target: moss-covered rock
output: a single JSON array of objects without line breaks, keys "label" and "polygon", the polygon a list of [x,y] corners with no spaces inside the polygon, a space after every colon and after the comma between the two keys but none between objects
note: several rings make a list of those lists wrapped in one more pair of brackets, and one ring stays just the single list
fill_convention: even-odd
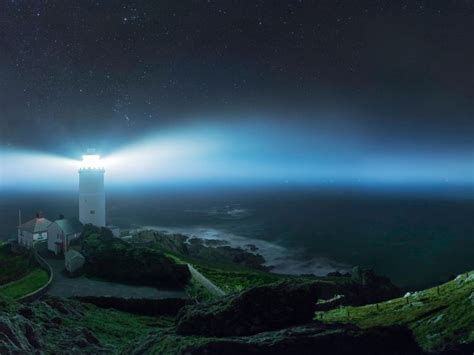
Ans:
[{"label": "moss-covered rock", "polygon": [[16,305],[16,310],[6,309],[0,312],[0,354],[61,353],[80,354],[78,353],[97,353],[112,352],[111,348],[101,344],[95,335],[87,328],[73,324],[81,318],[86,310],[85,306],[77,302],[50,297],[46,297],[43,301],[36,302],[31,305]]},{"label": "moss-covered rock", "polygon": [[410,331],[403,327],[378,328],[365,331],[353,326],[343,325],[334,325],[330,326],[317,322],[307,324],[275,331],[265,332],[250,336],[229,337],[217,338],[189,336],[182,336],[174,334],[170,331],[151,335],[126,350],[123,354],[143,354],[147,353],[160,354],[179,354],[196,355],[204,354],[208,355],[221,354],[327,354],[422,354]]},{"label": "moss-covered rock", "polygon": [[295,281],[285,281],[274,284],[252,288],[237,295],[232,295],[212,302],[184,307],[178,315],[177,326],[177,333],[185,335],[200,335],[217,336],[246,335],[253,334],[267,330],[272,330],[311,320],[314,313],[314,308],[322,287],[319,282]]},{"label": "moss-covered rock", "polygon": [[278,329],[311,320],[316,310],[321,310],[321,304],[316,303],[320,300],[337,299],[337,303],[332,302],[326,303],[332,306],[342,304],[358,305],[376,301],[380,299],[386,299],[396,291],[391,290],[390,282],[386,288],[383,282],[366,285],[355,283],[340,284],[329,282],[292,279],[248,289],[236,295],[232,295],[206,303],[184,307],[177,316],[177,333],[185,335],[202,335],[217,336],[244,335],[255,334],[262,331]]},{"label": "moss-covered rock", "polygon": [[425,351],[431,353],[456,354],[474,354],[474,315],[472,297],[474,290],[474,272],[470,271],[460,275],[448,282],[429,289],[408,293],[404,296],[384,302],[357,307],[350,306],[337,308],[324,312],[318,312],[314,318],[329,323],[337,323],[341,322],[352,323],[364,329],[375,327],[391,325],[404,325],[413,331],[416,340]]},{"label": "moss-covered rock", "polygon": [[243,267],[266,271],[271,268],[265,265],[265,260],[262,255],[258,254],[256,246],[249,246],[251,252],[238,247],[231,247],[226,241],[220,240],[210,240],[194,237],[190,237],[180,234],[167,234],[156,231],[147,230],[139,232],[133,237],[132,242],[140,245],[145,245],[162,250],[183,256],[205,261],[212,261],[217,263],[237,265]]}]

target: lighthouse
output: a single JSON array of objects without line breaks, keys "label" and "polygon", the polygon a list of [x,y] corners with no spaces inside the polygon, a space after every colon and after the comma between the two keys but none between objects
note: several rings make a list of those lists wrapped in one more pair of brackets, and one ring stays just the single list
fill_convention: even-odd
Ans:
[{"label": "lighthouse", "polygon": [[101,164],[100,156],[96,154],[83,155],[83,157],[79,171],[79,219],[84,225],[89,223],[101,227],[106,227],[105,200],[104,178],[105,170]]}]

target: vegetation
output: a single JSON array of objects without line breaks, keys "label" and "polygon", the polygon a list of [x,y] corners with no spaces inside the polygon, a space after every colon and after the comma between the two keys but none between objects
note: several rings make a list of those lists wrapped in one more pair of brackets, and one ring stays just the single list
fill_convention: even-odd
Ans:
[{"label": "vegetation", "polygon": [[[271,273],[239,266],[234,264],[203,260],[166,251],[164,251],[166,255],[181,264],[191,264],[207,278],[226,293],[230,293],[239,292],[251,287],[268,284],[285,279],[289,278],[288,276]],[[189,296],[202,301],[214,298],[207,292],[202,294],[195,285],[187,288]]]},{"label": "vegetation", "polygon": [[199,282],[193,278],[192,278],[186,287],[185,290],[188,296],[194,300],[198,302],[204,302],[209,301],[215,298],[215,295],[210,292]]},{"label": "vegetation", "polygon": [[184,287],[188,282],[190,278],[190,274],[188,268],[184,265],[177,264],[176,262],[159,251],[151,248],[135,246],[122,240],[113,237],[111,231],[106,228],[100,228],[90,225],[86,225],[81,236],[81,240],[82,252],[86,259],[85,270],[88,275],[119,282],[143,285],[157,287]]},{"label": "vegetation", "polygon": [[234,270],[226,270],[198,265],[194,265],[198,271],[199,271],[210,280],[224,291],[224,292],[229,293],[239,292],[252,287],[269,284],[286,278],[280,275],[256,271],[250,270],[242,270],[238,271]]},{"label": "vegetation", "polygon": [[12,252],[9,244],[0,244],[0,286],[19,279],[25,276],[36,268],[36,264],[33,257],[30,253],[18,254]]},{"label": "vegetation", "polygon": [[417,341],[425,351],[442,351],[446,348],[474,342],[474,315],[472,311],[474,304],[474,272],[459,275],[456,279],[436,287],[377,304],[372,304],[360,307],[342,307],[325,312],[317,312],[315,318],[328,323],[342,322],[355,324],[364,329],[380,326],[401,325],[407,325],[413,332]]},{"label": "vegetation", "polygon": [[41,287],[46,284],[49,278],[48,273],[42,269],[36,268],[26,276],[17,281],[13,282],[2,288],[0,288],[0,294],[14,299],[21,297],[33,292]]},{"label": "vegetation", "polygon": [[99,340],[102,344],[112,347],[117,350],[127,346],[132,341],[140,337],[144,336],[153,329],[160,328],[166,328],[173,325],[175,319],[168,317],[151,317],[134,315],[129,313],[108,309],[102,309],[88,304],[84,315],[78,319],[71,320],[67,318],[64,324],[66,326],[81,326],[86,328],[91,331]]}]

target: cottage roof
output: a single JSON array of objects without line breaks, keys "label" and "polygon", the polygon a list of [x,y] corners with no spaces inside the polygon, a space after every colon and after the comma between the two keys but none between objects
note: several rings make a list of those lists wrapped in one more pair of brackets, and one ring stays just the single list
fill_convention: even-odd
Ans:
[{"label": "cottage roof", "polygon": [[59,219],[55,221],[54,221],[60,228],[64,233],[65,235],[69,235],[77,233],[79,233],[82,231],[83,225],[80,221],[75,218],[70,218],[66,219]]},{"label": "cottage roof", "polygon": [[41,217],[37,217],[19,226],[18,225],[18,229],[32,233],[39,233],[46,232],[48,228],[51,224],[52,222],[49,220],[45,218]]}]

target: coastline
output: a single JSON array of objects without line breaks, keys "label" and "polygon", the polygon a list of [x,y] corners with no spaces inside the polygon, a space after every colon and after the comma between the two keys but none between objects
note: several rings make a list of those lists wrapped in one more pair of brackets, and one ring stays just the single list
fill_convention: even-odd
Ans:
[{"label": "coastline", "polygon": [[338,271],[341,272],[347,272],[351,270],[352,266],[332,260],[328,258],[320,256],[313,256],[309,258],[303,255],[302,251],[295,249],[290,249],[272,242],[240,236],[221,229],[199,225],[188,227],[177,227],[150,225],[146,225],[132,230],[137,231],[151,230],[161,232],[168,234],[181,234],[190,238],[197,238],[206,241],[221,241],[225,243],[224,245],[235,248],[239,248],[247,252],[261,255],[265,260],[264,266],[271,268],[270,272],[281,274],[295,275],[308,274],[313,274],[316,276],[325,276],[330,272]]}]

